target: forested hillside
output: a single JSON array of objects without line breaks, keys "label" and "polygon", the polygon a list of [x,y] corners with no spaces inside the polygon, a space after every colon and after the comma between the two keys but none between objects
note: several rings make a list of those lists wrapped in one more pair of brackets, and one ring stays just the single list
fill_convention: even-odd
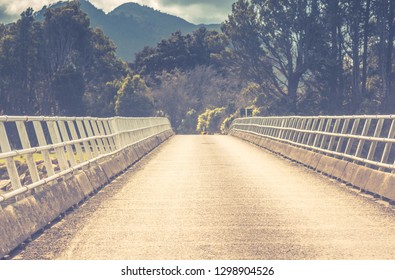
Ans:
[{"label": "forested hillside", "polygon": [[47,10],[42,21],[35,21],[32,10],[27,10],[15,24],[0,27],[0,114],[27,115],[168,116],[176,130],[181,133],[207,132],[214,133],[225,129],[239,113],[240,108],[251,108],[254,115],[268,115],[371,114],[385,113],[394,114],[395,109],[394,72],[395,60],[393,51],[395,26],[394,18],[395,0],[311,0],[289,1],[265,0],[240,0],[233,5],[232,12],[222,26],[222,33],[201,28],[190,34],[176,32],[153,47],[146,46],[137,54],[134,62],[128,64],[116,58],[114,45],[100,30],[91,28],[88,17],[81,10],[77,2],[70,2],[66,6]]},{"label": "forested hillside", "polygon": [[[101,29],[114,43],[117,47],[116,51],[116,55],[120,58],[126,61],[133,61],[135,53],[141,50],[145,46],[153,46],[162,39],[166,38],[179,29],[184,33],[191,33],[200,27],[181,18],[161,12],[147,6],[143,6],[132,2],[123,4],[116,8],[108,14],[104,13],[101,9],[96,8],[93,4],[86,0],[79,0],[81,10],[88,15],[92,27]],[[44,20],[45,14],[48,7],[44,7],[43,9],[35,13],[35,18],[39,20]],[[60,1],[50,6],[49,8],[60,8],[68,2]],[[220,29],[220,25],[206,25],[207,29]]]}]

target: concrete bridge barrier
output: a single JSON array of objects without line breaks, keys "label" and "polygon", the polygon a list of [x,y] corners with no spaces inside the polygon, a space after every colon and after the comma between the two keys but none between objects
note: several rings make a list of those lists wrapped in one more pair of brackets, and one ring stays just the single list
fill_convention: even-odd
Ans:
[{"label": "concrete bridge barrier", "polygon": [[[164,118],[111,118],[107,119],[87,118],[33,117],[14,117],[0,116],[0,167],[7,171],[2,176],[3,186],[0,192],[0,259],[31,237],[35,233],[41,231],[50,223],[69,209],[83,201],[149,152],[173,135],[169,121]],[[21,160],[25,162],[27,169],[21,168],[22,164],[16,164]]]},{"label": "concrete bridge barrier", "polygon": [[236,119],[232,124],[228,134],[238,137],[278,154],[298,162],[312,169],[351,185],[364,191],[394,202],[395,198],[395,150],[394,146],[395,140],[395,116],[334,116],[302,117],[298,116],[288,117],[257,117]]}]

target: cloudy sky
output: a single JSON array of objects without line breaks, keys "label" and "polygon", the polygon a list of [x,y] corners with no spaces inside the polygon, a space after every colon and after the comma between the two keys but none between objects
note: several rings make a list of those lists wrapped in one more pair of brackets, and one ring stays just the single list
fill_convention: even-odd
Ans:
[{"label": "cloudy sky", "polygon": [[[161,11],[181,17],[195,24],[202,23],[219,23],[225,20],[230,12],[232,3],[237,0],[136,0],[132,1],[122,0],[89,0],[93,4],[106,12],[109,12],[121,4],[128,2],[136,2],[140,4],[149,6]],[[36,11],[41,9],[43,5],[47,5],[51,3],[57,2],[57,0],[0,0],[0,22],[6,22],[12,19],[16,19],[26,8],[31,7]]]}]

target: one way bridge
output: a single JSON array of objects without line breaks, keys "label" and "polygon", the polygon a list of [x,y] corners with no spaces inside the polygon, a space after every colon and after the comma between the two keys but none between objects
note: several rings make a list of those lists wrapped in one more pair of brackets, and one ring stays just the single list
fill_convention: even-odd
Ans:
[{"label": "one way bridge", "polygon": [[135,119],[129,118],[96,119],[89,118],[0,117],[0,133],[2,176],[0,223],[0,257],[19,259],[395,259],[395,214],[392,203],[395,199],[395,147],[395,116],[334,116],[328,117],[281,117],[236,119],[227,135],[173,135],[168,119],[158,118]]}]

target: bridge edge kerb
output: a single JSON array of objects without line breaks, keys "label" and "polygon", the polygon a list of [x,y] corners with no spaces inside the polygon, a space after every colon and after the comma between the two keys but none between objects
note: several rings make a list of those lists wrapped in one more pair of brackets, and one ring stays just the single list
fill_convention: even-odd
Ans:
[{"label": "bridge edge kerb", "polygon": [[325,175],[336,179],[341,182],[345,183],[386,200],[390,201],[391,204],[395,204],[395,174],[393,174],[377,170],[348,161],[328,156],[294,146],[278,141],[266,138],[263,136],[259,137],[252,133],[230,130],[229,135],[251,143],[286,158],[290,159]]},{"label": "bridge edge kerb", "polygon": [[116,155],[97,163],[93,164],[87,168],[76,172],[74,176],[52,185],[43,186],[41,190],[23,198],[0,209],[0,247],[0,259],[3,258],[31,237],[32,235],[41,230],[58,217],[74,206],[82,202],[95,192],[158,146],[175,134],[172,130],[167,130],[158,135],[145,139],[144,143],[139,143],[128,148]]}]

